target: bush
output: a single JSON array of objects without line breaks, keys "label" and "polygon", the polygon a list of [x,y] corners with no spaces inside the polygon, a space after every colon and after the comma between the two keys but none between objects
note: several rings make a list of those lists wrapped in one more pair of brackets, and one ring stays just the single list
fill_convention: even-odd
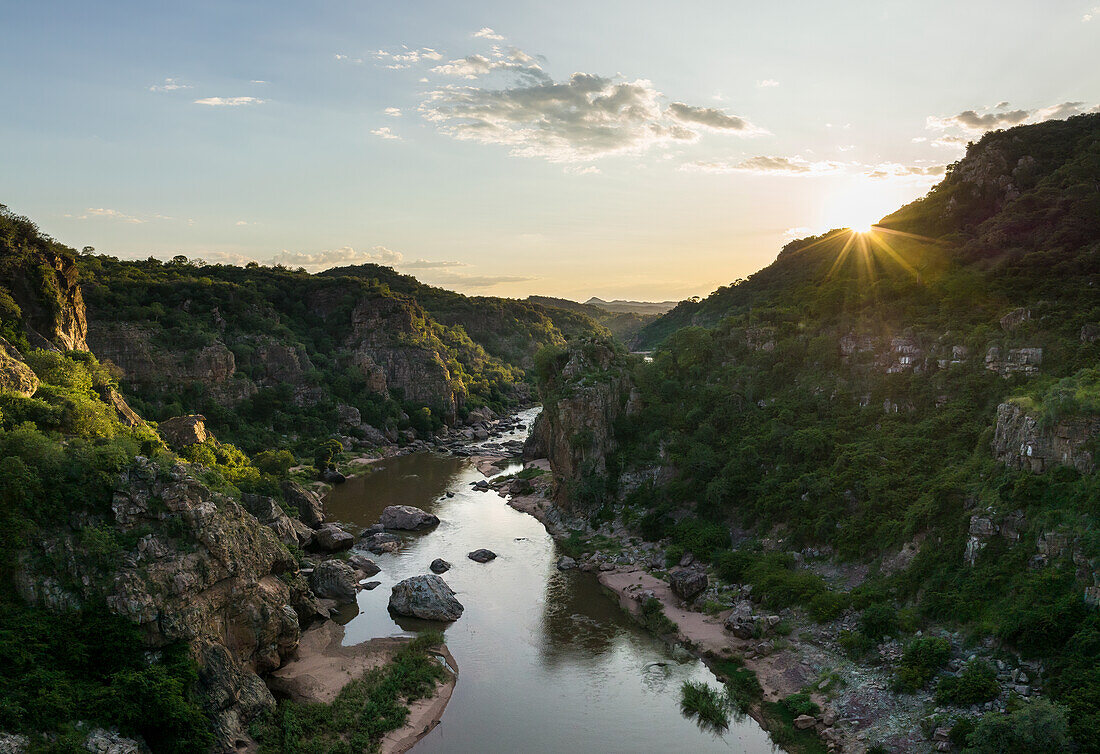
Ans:
[{"label": "bush", "polygon": [[684,682],[681,689],[681,711],[686,716],[695,717],[701,726],[718,730],[723,730],[729,727],[730,711],[727,697],[707,684],[699,682]]},{"label": "bush", "polygon": [[293,454],[286,450],[268,450],[259,453],[254,457],[253,464],[261,473],[271,475],[281,479],[286,478],[290,468],[296,463]]},{"label": "bush", "polygon": [[788,696],[782,700],[781,704],[795,717],[802,715],[816,715],[820,710],[819,706],[812,701],[808,693],[800,692]]},{"label": "bush", "polygon": [[910,693],[924,687],[931,679],[947,662],[951,653],[950,643],[945,639],[937,637],[924,637],[912,641],[907,647],[897,669],[894,681],[894,690]]},{"label": "bush", "polygon": [[1036,752],[1061,752],[1069,750],[1068,724],[1063,709],[1043,698],[1038,698],[1007,714],[989,713],[981,717],[967,737],[968,747],[964,750],[965,754],[1032,754]]},{"label": "bush", "polygon": [[893,635],[897,630],[897,612],[893,605],[883,602],[870,604],[863,612],[860,618],[861,631],[871,639],[879,640],[883,637]]},{"label": "bush", "polygon": [[947,676],[941,679],[936,689],[935,698],[938,703],[965,706],[987,702],[997,697],[1000,690],[996,677],[996,669],[985,660],[974,660],[967,663],[958,676]]},{"label": "bush", "polygon": [[646,628],[658,635],[674,634],[678,632],[678,626],[665,615],[661,602],[655,598],[651,597],[641,604],[641,613],[642,621]]}]

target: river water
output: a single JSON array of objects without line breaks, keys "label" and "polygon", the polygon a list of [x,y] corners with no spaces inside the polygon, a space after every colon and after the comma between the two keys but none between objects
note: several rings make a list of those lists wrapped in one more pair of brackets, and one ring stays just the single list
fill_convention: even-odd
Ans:
[{"label": "river water", "polygon": [[[325,499],[329,518],[363,527],[376,523],[385,505],[411,504],[436,514],[442,522],[433,531],[408,535],[399,552],[371,556],[383,571],[371,579],[381,581],[379,588],[360,592],[357,604],[345,611],[347,645],[377,637],[407,634],[426,627],[445,628],[446,642],[458,665],[459,681],[440,724],[413,749],[416,754],[435,752],[744,752],[758,754],[776,751],[766,735],[750,717],[736,722],[722,735],[704,730],[679,713],[680,687],[685,680],[719,683],[701,661],[670,649],[639,627],[600,586],[593,574],[556,570],[557,547],[538,520],[509,508],[498,494],[473,491],[470,484],[484,477],[468,460],[422,452],[376,463],[372,470],[334,489]],[[391,616],[387,607],[391,585],[410,576],[429,573],[428,564],[439,556],[454,566],[443,575],[466,609],[461,619],[449,625]],[[467,552],[484,547],[495,551],[499,558],[484,565],[467,559]],[[528,426],[538,409],[521,414]],[[518,463],[502,473],[520,470]],[[522,430],[506,437],[524,437]]]}]

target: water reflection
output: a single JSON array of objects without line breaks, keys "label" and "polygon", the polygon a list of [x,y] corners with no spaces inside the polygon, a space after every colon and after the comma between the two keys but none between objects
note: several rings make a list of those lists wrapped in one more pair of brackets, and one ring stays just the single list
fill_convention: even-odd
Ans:
[{"label": "water reflection", "polygon": [[[382,462],[368,475],[352,480],[333,491],[325,501],[331,518],[364,528],[376,522],[386,504],[411,504],[437,514],[442,522],[430,532],[405,535],[399,551],[372,557],[381,568],[378,589],[360,593],[347,626],[346,643],[441,626],[437,623],[392,616],[386,609],[391,586],[405,577],[429,572],[428,564],[438,556],[454,564],[443,576],[467,609],[458,621],[444,627],[446,639],[459,667],[460,680],[441,724],[418,745],[414,752],[599,752],[740,751],[760,754],[773,750],[765,735],[751,720],[732,726],[723,736],[705,732],[679,713],[680,687],[684,681],[717,682],[698,660],[676,661],[663,644],[641,630],[602,589],[592,574],[556,571],[557,547],[535,519],[510,509],[499,495],[474,491],[470,485],[484,477],[466,460],[427,454],[417,454]],[[482,546],[493,550],[500,557],[484,565],[468,560],[467,553]]]}]

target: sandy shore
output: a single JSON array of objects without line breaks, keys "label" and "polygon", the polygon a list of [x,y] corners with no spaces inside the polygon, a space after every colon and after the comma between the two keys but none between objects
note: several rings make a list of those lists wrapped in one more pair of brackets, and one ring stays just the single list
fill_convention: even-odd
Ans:
[{"label": "sandy shore", "polygon": [[[302,635],[295,657],[268,676],[268,685],[275,694],[297,701],[331,703],[346,684],[360,677],[369,670],[387,664],[410,639],[399,637],[385,637],[350,646],[343,646],[344,627],[330,621],[308,630]],[[447,680],[439,684],[434,695],[411,704],[406,725],[385,735],[381,744],[382,754],[403,754],[439,723],[454,690],[457,679],[457,664],[446,647],[442,646],[437,651],[454,671],[447,674]]]}]

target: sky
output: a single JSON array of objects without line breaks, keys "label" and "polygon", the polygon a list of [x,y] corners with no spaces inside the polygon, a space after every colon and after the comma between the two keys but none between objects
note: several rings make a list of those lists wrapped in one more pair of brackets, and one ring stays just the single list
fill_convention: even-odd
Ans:
[{"label": "sky", "polygon": [[927,191],[983,131],[1091,111],[1100,103],[1100,0],[745,2],[379,2],[375,0],[163,2],[6,2],[0,47],[0,201],[63,243],[125,258],[186,256],[219,263],[261,262],[315,270],[370,261],[386,264],[433,284],[477,295],[669,300],[704,294],[769,264],[786,241],[832,228],[866,225]]}]

